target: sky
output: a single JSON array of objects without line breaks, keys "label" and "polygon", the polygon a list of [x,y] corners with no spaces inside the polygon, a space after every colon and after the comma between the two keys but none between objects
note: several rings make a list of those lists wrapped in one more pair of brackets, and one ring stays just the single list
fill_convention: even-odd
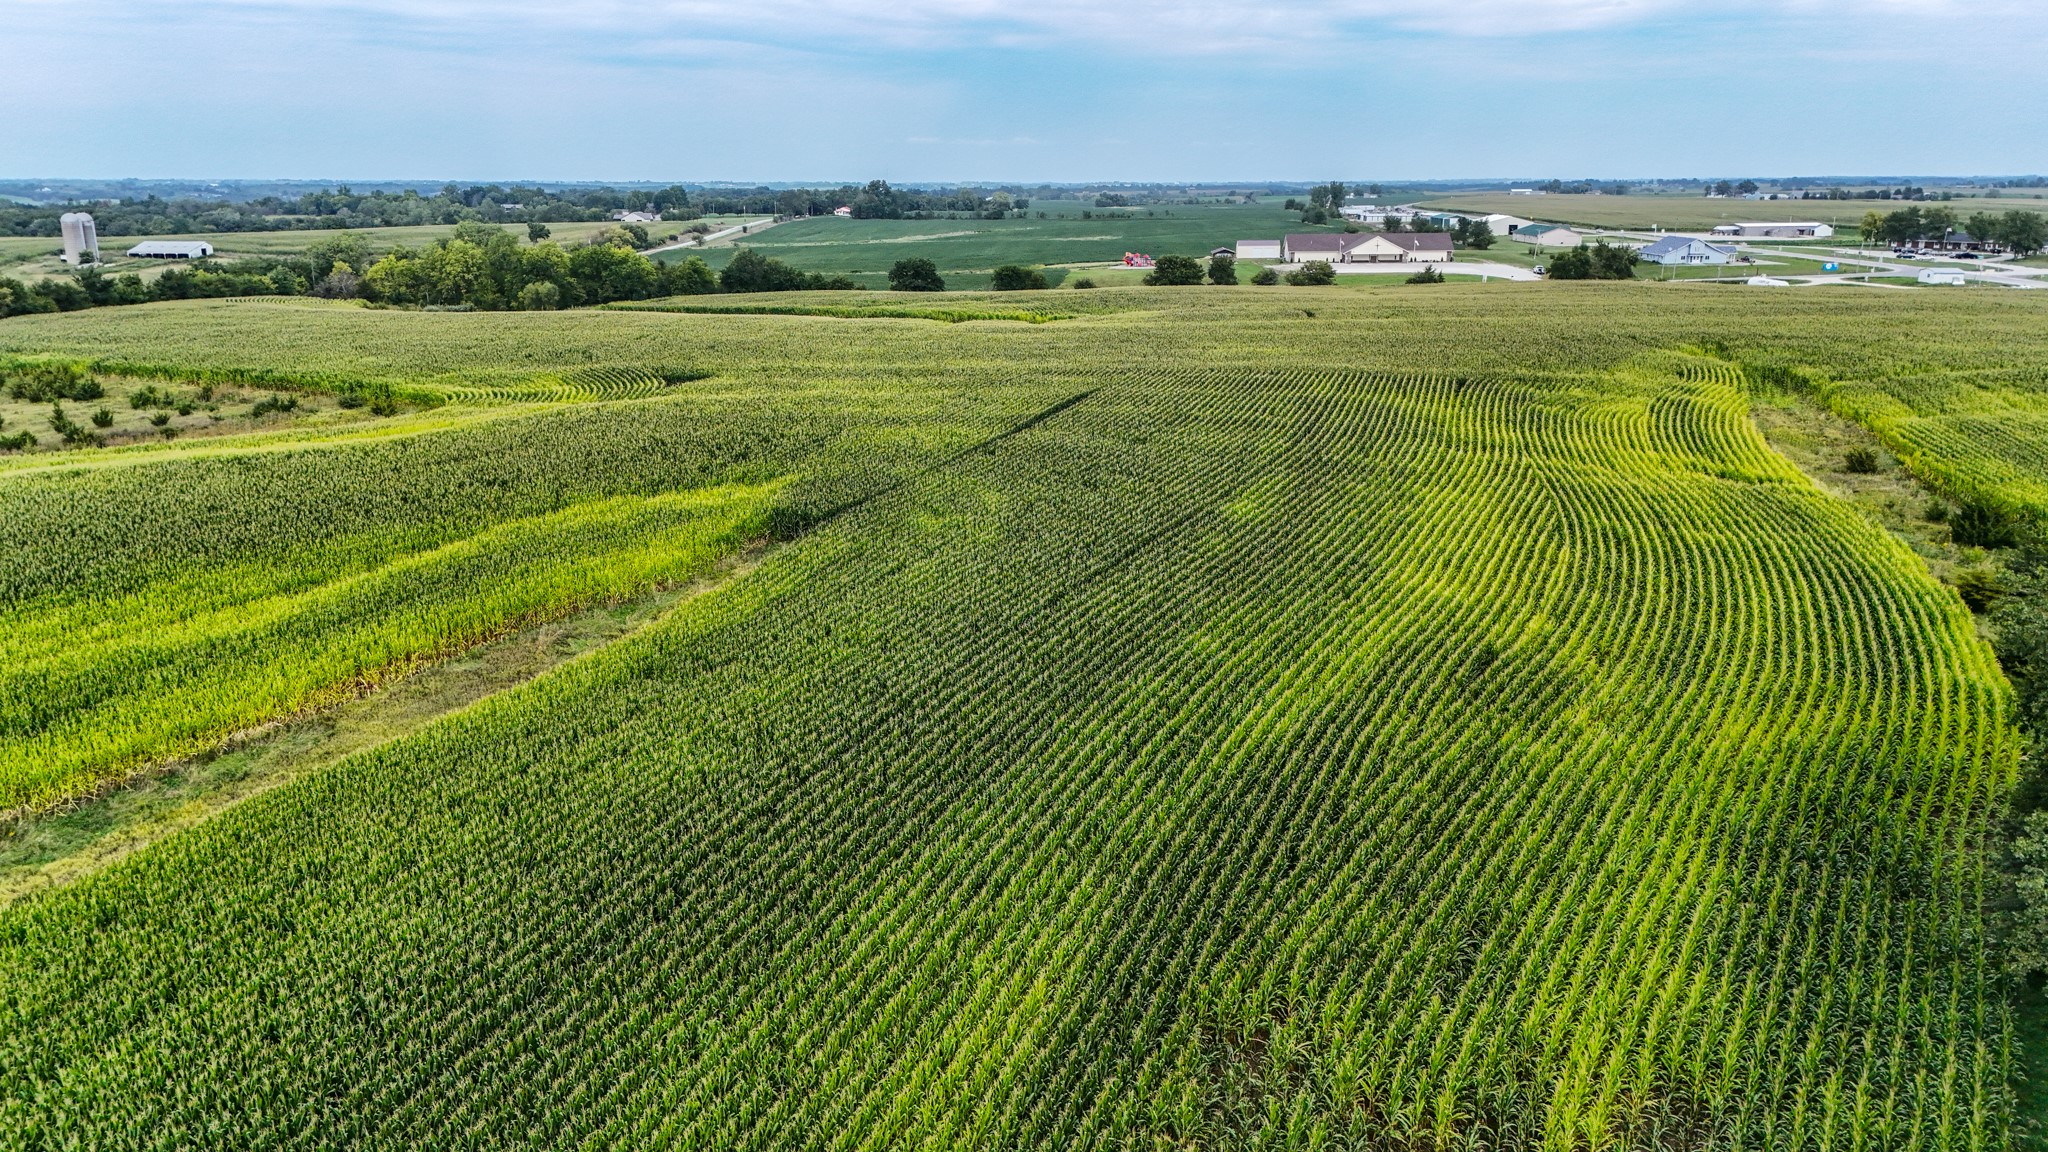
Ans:
[{"label": "sky", "polygon": [[639,0],[0,0],[0,178],[63,177],[540,180],[1019,182],[2016,174],[2048,172],[2048,106],[2037,65],[2048,42],[2048,0]]}]

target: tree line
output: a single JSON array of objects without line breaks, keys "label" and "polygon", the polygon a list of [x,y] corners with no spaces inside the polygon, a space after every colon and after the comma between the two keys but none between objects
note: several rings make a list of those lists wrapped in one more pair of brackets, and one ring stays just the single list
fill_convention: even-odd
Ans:
[{"label": "tree line", "polygon": [[1962,231],[1979,243],[1999,245],[2020,256],[2030,256],[2048,246],[2048,216],[2021,208],[2002,213],[1978,212],[1963,218],[1952,209],[1942,206],[1924,208],[1914,205],[1889,213],[1874,211],[1866,213],[1858,228],[1865,241],[1898,244],[1945,239],[1951,232]]}]

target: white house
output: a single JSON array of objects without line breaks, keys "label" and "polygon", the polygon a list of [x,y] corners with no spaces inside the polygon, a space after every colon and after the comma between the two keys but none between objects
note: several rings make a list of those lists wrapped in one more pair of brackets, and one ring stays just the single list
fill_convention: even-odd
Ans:
[{"label": "white house", "polygon": [[1918,276],[1918,282],[1924,285],[1961,286],[1967,283],[1962,268],[1937,268],[1924,269]]},{"label": "white house", "polygon": [[1282,255],[1282,243],[1278,240],[1241,240],[1236,243],[1235,250],[1236,258],[1241,261],[1266,260],[1280,260]]},{"label": "white house", "polygon": [[1583,245],[1586,239],[1581,233],[1561,225],[1545,224],[1532,224],[1517,228],[1512,237],[1518,242],[1525,242],[1546,247],[1574,247]]},{"label": "white house", "polygon": [[611,214],[611,219],[618,222],[635,223],[641,223],[658,222],[661,218],[659,213],[642,211],[615,210]]},{"label": "white house", "polygon": [[213,256],[215,249],[210,243],[199,241],[145,241],[127,250],[127,256],[134,257],[168,259],[199,259]]},{"label": "white house", "polygon": [[1792,239],[1803,238],[1832,238],[1836,233],[1832,226],[1818,222],[1751,222],[1722,225],[1713,229],[1713,235],[1723,237]]},{"label": "white house", "polygon": [[833,209],[832,215],[839,218],[852,218],[852,210],[850,206],[840,206]]},{"label": "white house", "polygon": [[1709,243],[1696,237],[1675,235],[1665,237],[1638,250],[1638,256],[1642,261],[1668,266],[1699,265],[1725,265],[1730,263],[1734,255],[1734,249]]}]

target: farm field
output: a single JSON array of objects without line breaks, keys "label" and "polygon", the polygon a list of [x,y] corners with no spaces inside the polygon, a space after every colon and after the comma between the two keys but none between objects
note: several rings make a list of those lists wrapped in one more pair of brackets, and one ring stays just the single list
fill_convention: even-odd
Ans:
[{"label": "farm field", "polygon": [[[1678,284],[1447,285],[760,297],[743,303],[824,313],[422,313],[293,301],[189,301],[0,322],[0,356],[159,366],[185,378],[402,393],[410,410],[383,421],[0,459],[0,808],[39,808],[361,690],[532,621],[702,583],[629,637],[389,743],[364,748],[87,875],[0,908],[0,1146],[1011,1147],[2001,1147],[2014,1130],[2015,1025],[1984,943],[1982,836],[2018,764],[2006,684],[1964,605],[1908,546],[1772,450],[1750,415],[1762,395],[1852,418],[1951,493],[2048,499],[2048,461],[2024,449],[2047,388],[2048,304],[2028,295],[1819,289],[1767,296]],[[1030,309],[1045,322],[962,318]]]},{"label": "farm field", "polygon": [[[1271,205],[1179,205],[1145,209],[1088,209],[1095,218],[1082,219],[1074,202],[1049,202],[1047,219],[963,220],[854,220],[822,218],[786,222],[754,239],[733,241],[808,271],[848,274],[867,287],[887,288],[886,271],[899,258],[931,258],[953,288],[986,289],[989,271],[1004,264],[1057,265],[1119,262],[1125,253],[1200,255],[1247,238],[1278,237],[1284,233],[1329,230],[1302,225],[1297,214]],[[714,249],[701,254],[715,268],[722,267],[733,252]],[[1069,272],[1063,268],[1048,268],[1048,279],[1055,285]],[[1131,212],[1128,217],[1108,218],[1110,211]],[[669,259],[688,258],[689,252],[666,254]]]},{"label": "farm field", "polygon": [[[1474,214],[1503,213],[1540,221],[1629,230],[1705,231],[1722,224],[1749,221],[1815,220],[1835,225],[1845,240],[1869,210],[1888,211],[1900,206],[1897,202],[1861,200],[1827,201],[1749,201],[1737,199],[1710,199],[1703,196],[1620,196],[1562,195],[1520,196],[1492,193],[1454,193],[1424,199],[1420,203],[1433,209]],[[1949,206],[1966,215],[1972,211],[2048,210],[2048,201],[2013,197],[1949,201]]]}]

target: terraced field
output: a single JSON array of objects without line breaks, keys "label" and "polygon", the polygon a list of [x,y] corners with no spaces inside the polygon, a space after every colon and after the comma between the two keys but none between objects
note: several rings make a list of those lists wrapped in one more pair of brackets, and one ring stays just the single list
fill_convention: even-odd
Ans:
[{"label": "terraced field", "polygon": [[[1915,364],[2018,374],[2043,352],[2040,304],[1823,290],[1769,300],[1683,285],[1539,285],[1517,292],[1102,290],[1085,313],[1047,322],[646,312],[433,315],[280,305],[178,304],[6,322],[0,353],[140,358],[214,371],[267,369],[441,388],[462,420],[374,440],[164,447],[0,475],[0,610],[51,679],[0,693],[4,740],[106,740],[244,696],[217,686],[371,673],[535,613],[672,582],[750,544],[761,562],[585,661],[240,806],[88,878],[0,910],[0,1147],[995,1147],[1998,1148],[2012,1132],[2010,1023],[1984,942],[1981,837],[2015,767],[2005,684],[1963,605],[1909,551],[1772,453],[1748,419],[1746,390],[1797,371],[1906,391]],[[665,385],[631,401],[491,393],[592,367]],[[489,619],[471,632],[435,630],[464,604]],[[1032,306],[1015,295],[947,300],[961,309]],[[883,306],[838,293],[790,305]]]}]

